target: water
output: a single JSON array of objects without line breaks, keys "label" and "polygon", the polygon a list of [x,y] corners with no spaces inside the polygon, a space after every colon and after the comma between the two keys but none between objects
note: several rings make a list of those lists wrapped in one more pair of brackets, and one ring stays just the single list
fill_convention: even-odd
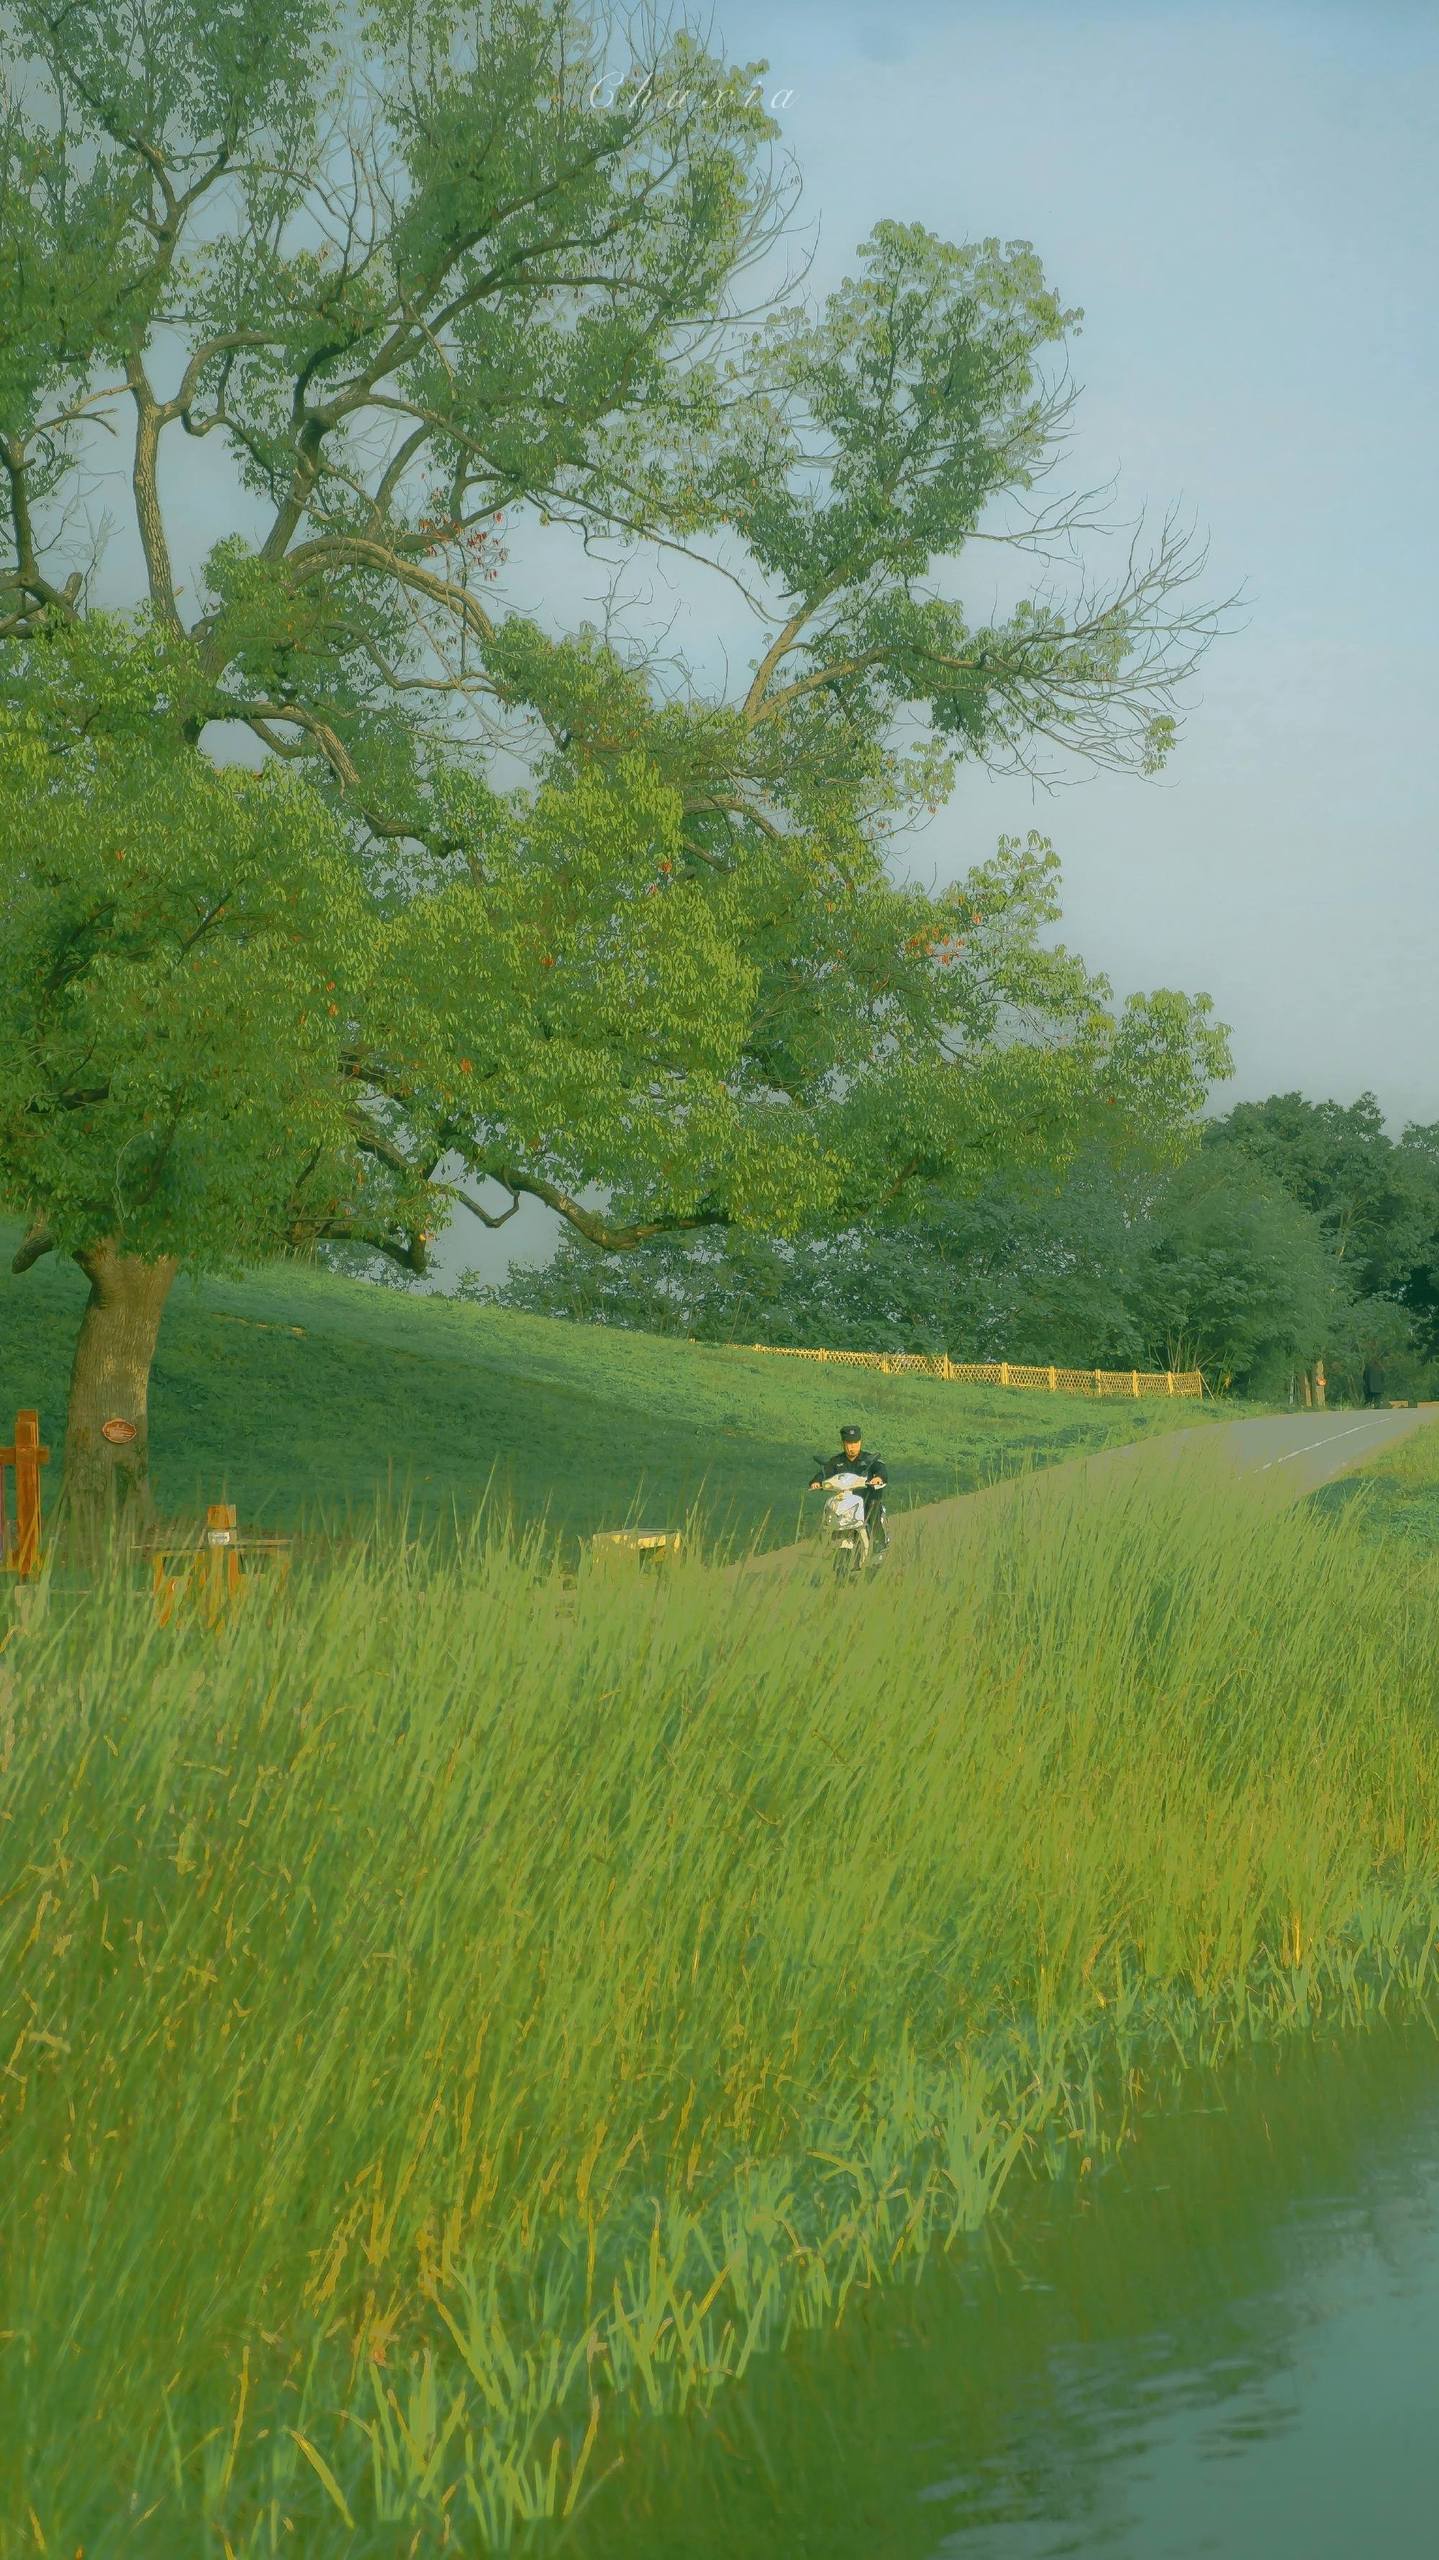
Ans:
[{"label": "water", "polygon": [[576,2525],[566,2548],[587,2560],[953,2560],[1342,2560],[1439,2552],[1439,2040],[1424,2024],[1264,2055],[1187,2090],[1100,2183],[1026,2192],[966,2260],[866,2299],[837,2336],[799,2339],[718,2399],[710,2415],[647,2425]]}]

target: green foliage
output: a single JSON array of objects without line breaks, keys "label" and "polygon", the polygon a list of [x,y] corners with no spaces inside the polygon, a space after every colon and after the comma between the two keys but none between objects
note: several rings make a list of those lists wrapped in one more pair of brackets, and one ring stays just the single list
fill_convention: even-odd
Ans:
[{"label": "green foliage", "polygon": [[[685,871],[682,799],[641,753],[555,764],[531,792],[500,797],[475,782],[449,802],[467,837],[467,860],[397,898],[384,896],[332,813],[286,771],[218,773],[185,742],[195,671],[186,641],[95,617],[45,633],[1,715],[13,748],[0,798],[6,1080],[0,1156],[8,1191],[68,1247],[110,1232],[131,1252],[230,1262],[294,1238],[349,1235],[382,1247],[403,1236],[414,1268],[455,1194],[443,1160],[566,1200],[603,1175],[619,1214],[665,1227],[710,1219],[783,1233],[832,1214],[842,1188],[872,1199],[904,1175],[1065,1149],[1113,1095],[1177,1128],[1223,1050],[1202,1001],[1162,997],[1105,1013],[1103,983],[1038,938],[1057,910],[1051,849],[1017,841],[941,899],[891,884],[874,853],[842,879],[808,840],[763,846],[742,868]],[[1044,1024],[1044,1038],[1000,1039],[1006,1010]],[[45,854],[35,853],[36,797],[46,806]]]},{"label": "green foliage", "polygon": [[1351,1105],[1310,1102],[1297,1094],[1275,1095],[1261,1103],[1240,1105],[1205,1131],[1206,1145],[1221,1152],[1235,1151],[1317,1219],[1344,1283],[1347,1315],[1334,1340],[1340,1375],[1354,1388],[1368,1350],[1377,1349],[1412,1369],[1416,1360],[1439,1360],[1439,1129],[1409,1124],[1396,1142],[1388,1137],[1376,1099],[1367,1092]]},{"label": "green foliage", "polygon": [[1237,1150],[1318,1218],[1336,1259],[1355,1266],[1362,1289],[1373,1294],[1399,1290],[1434,1238],[1439,1221],[1439,1165],[1432,1131],[1411,1126],[1397,1143],[1388,1137],[1376,1097],[1366,1093],[1349,1107],[1331,1101],[1314,1103],[1293,1092],[1238,1106],[1205,1129],[1205,1145],[1216,1150]]},{"label": "green foliage", "polygon": [[[41,648],[52,700],[33,687],[23,713],[0,706],[0,1159],[7,1193],[70,1251],[106,1234],[140,1257],[180,1256],[194,1268],[234,1267],[274,1243],[303,1165],[327,1177],[352,1150],[339,1065],[339,1020],[363,1008],[378,958],[378,934],[354,857],[339,828],[287,772],[215,771],[149,710],[171,653],[158,638],[107,665],[107,685],[88,689],[113,715],[106,727],[66,734],[64,706],[72,657],[62,633]],[[89,655],[99,635],[94,620],[81,633]]]},{"label": "green foliage", "polygon": [[1165,1365],[1202,1367],[1216,1383],[1232,1378],[1246,1393],[1282,1392],[1286,1378],[1324,1354],[1342,1304],[1342,1289],[1315,1221],[1284,1194],[1203,1155],[1169,1186],[1138,1260],[1131,1306],[1146,1339],[1165,1350]]},{"label": "green foliage", "polygon": [[[1104,983],[1041,940],[1056,914],[1053,854],[1032,837],[935,898],[894,884],[884,860],[892,829],[948,794],[958,757],[1023,763],[1050,741],[1148,771],[1166,745],[1176,691],[1217,616],[1177,600],[1196,566],[1170,528],[1109,594],[1022,604],[1002,629],[978,630],[947,586],[970,538],[1050,467],[1068,403],[1044,370],[1073,324],[1027,243],[956,245],[883,222],[822,310],[788,304],[757,331],[737,315],[739,281],[784,218],[753,84],[689,34],[629,30],[635,62],[568,0],[370,5],[359,30],[328,0],[89,0],[64,11],[0,0],[0,23],[24,72],[0,121],[0,397],[9,509],[0,556],[0,696],[13,734],[57,759],[67,960],[57,989],[20,793],[4,803],[0,879],[21,897],[9,934],[0,1186],[69,1245],[94,1218],[135,1250],[194,1260],[345,1239],[417,1273],[459,1198],[494,1220],[527,1193],[606,1246],[698,1224],[796,1232],[925,1177],[972,1181],[998,1161],[1063,1158],[1114,1094],[1160,1130],[1182,1125],[1225,1058],[1205,1001],[1164,994],[1109,1017]],[[623,617],[560,633],[501,577],[517,536],[537,594],[587,546],[661,546],[738,580],[755,611],[755,674],[737,694],[663,663]],[[137,615],[90,612],[85,563],[61,575],[83,427],[122,399],[133,416],[132,482],[147,591]],[[234,523],[217,523],[188,623],[171,563],[159,462],[178,436],[218,436],[245,489]],[[109,818],[132,801],[165,914],[101,894]],[[209,735],[240,723],[284,769],[286,788],[214,780]],[[180,1019],[175,956],[203,900],[214,903]],[[164,1030],[142,1072],[117,1025],[123,1009]],[[184,355],[177,388],[162,397],[149,370],[162,332]],[[283,878],[299,919],[283,963],[269,906]],[[83,851],[78,810],[95,791],[95,845]]]},{"label": "green foliage", "polygon": [[255,1607],[224,1637],[157,1627],[145,1593],[99,1589],[5,1633],[0,1850],[0,2024],[9,2077],[0,2127],[0,2537],[117,2560],[390,2558],[398,2549],[546,2550],[572,2488],[593,2486],[646,2413],[700,2408],[794,2328],[833,2329],[855,2289],[903,2277],[989,2220],[1021,2158],[1059,2175],[1112,2158],[1135,2132],[1135,2094],[1258,2041],[1382,2017],[1432,1994],[1439,1845],[1439,1580],[1432,1555],[1372,1544],[1217,1480],[1107,1495],[1040,1480],[973,1510],[967,1534],[836,1621],[834,1593],[771,1577],[560,1583],[496,1543],[441,1561],[393,1549],[298,1573],[273,1616]]},{"label": "green foliage", "polygon": [[1072,1173],[1058,1197],[1051,1182],[994,1175],[966,1200],[933,1193],[902,1219],[864,1228],[842,1221],[831,1235],[789,1244],[766,1237],[661,1238],[616,1263],[565,1237],[550,1264],[515,1268],[499,1287],[462,1283],[460,1292],[504,1307],[705,1340],[952,1354],[955,1359],[1032,1361],[1077,1366],[1151,1364],[1128,1305],[1134,1242],[1112,1179],[1091,1161]]},{"label": "green foliage", "polygon": [[[761,562],[797,595],[842,582],[858,589],[879,566],[923,573],[934,556],[955,551],[973,533],[986,501],[1007,486],[1029,487],[1046,448],[1050,412],[1037,362],[1042,348],[1061,341],[1081,315],[1063,310],[1028,244],[952,246],[919,226],[882,221],[859,251],[861,274],[829,295],[822,317],[791,310],[773,315],[768,332],[775,390],[792,398],[786,418],[759,413],[760,437],[715,475]],[[811,436],[824,438],[829,462],[820,494],[793,485]],[[774,469],[777,435],[788,472]]]}]

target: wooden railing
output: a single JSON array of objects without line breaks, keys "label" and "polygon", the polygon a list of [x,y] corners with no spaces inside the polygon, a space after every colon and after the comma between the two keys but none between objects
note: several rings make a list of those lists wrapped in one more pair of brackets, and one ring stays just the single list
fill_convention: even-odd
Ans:
[{"label": "wooden railing", "polygon": [[754,1344],[747,1347],[754,1352],[824,1363],[839,1363],[890,1375],[915,1373],[946,1380],[1061,1392],[1094,1397],[1140,1397],[1160,1395],[1198,1399],[1204,1394],[1203,1373],[1119,1371],[1008,1363],[956,1363],[943,1354],[865,1352]]}]

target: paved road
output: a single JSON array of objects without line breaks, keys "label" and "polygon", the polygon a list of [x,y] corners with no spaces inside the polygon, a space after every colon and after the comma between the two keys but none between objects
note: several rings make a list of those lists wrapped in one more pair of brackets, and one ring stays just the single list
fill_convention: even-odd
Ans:
[{"label": "paved road", "polygon": [[[1272,1500],[1294,1501],[1426,1425],[1439,1422],[1439,1403],[1397,1410],[1308,1412],[1204,1425],[1036,1470],[1024,1482],[1082,1481],[1098,1490],[1143,1475],[1160,1485],[1182,1468],[1192,1468],[1218,1484],[1249,1480]],[[891,1514],[892,1552],[886,1566],[951,1544],[975,1516],[977,1507],[1007,1500],[1014,1490],[1012,1480],[969,1494]],[[782,1569],[818,1556],[815,1540],[759,1556],[741,1570]]]},{"label": "paved road", "polygon": [[1213,1436],[1226,1443],[1235,1468],[1242,1476],[1284,1470],[1283,1483],[1293,1499],[1357,1465],[1427,1423],[1439,1420],[1439,1403],[1409,1408],[1368,1412],[1309,1413],[1252,1419],[1215,1427],[1211,1432],[1179,1434],[1184,1441]]}]

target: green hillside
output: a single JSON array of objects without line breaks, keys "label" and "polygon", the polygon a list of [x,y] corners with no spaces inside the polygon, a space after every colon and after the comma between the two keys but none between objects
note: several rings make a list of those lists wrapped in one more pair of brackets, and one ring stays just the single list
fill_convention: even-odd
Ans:
[{"label": "green hillside", "polygon": [[[235,1282],[181,1280],[166,1316],[152,1388],[152,1432],[158,1501],[165,1515],[188,1515],[207,1500],[234,1500],[244,1525],[294,1528],[366,1514],[387,1483],[423,1517],[471,1516],[487,1488],[527,1523],[544,1516],[568,1539],[636,1517],[671,1526],[698,1506],[709,1534],[783,1542],[818,1509],[802,1492],[814,1453],[832,1448],[840,1422],[855,1417],[893,1470],[892,1508],[941,1498],[1027,1466],[1206,1419],[1210,1409],[1151,1400],[1106,1402],[879,1377],[406,1295],[283,1264]],[[73,1265],[50,1256],[17,1280],[8,1268],[20,1228],[0,1220],[0,1419],[33,1404],[56,1451],[45,1487],[57,1493],[66,1382],[86,1285]]]}]

